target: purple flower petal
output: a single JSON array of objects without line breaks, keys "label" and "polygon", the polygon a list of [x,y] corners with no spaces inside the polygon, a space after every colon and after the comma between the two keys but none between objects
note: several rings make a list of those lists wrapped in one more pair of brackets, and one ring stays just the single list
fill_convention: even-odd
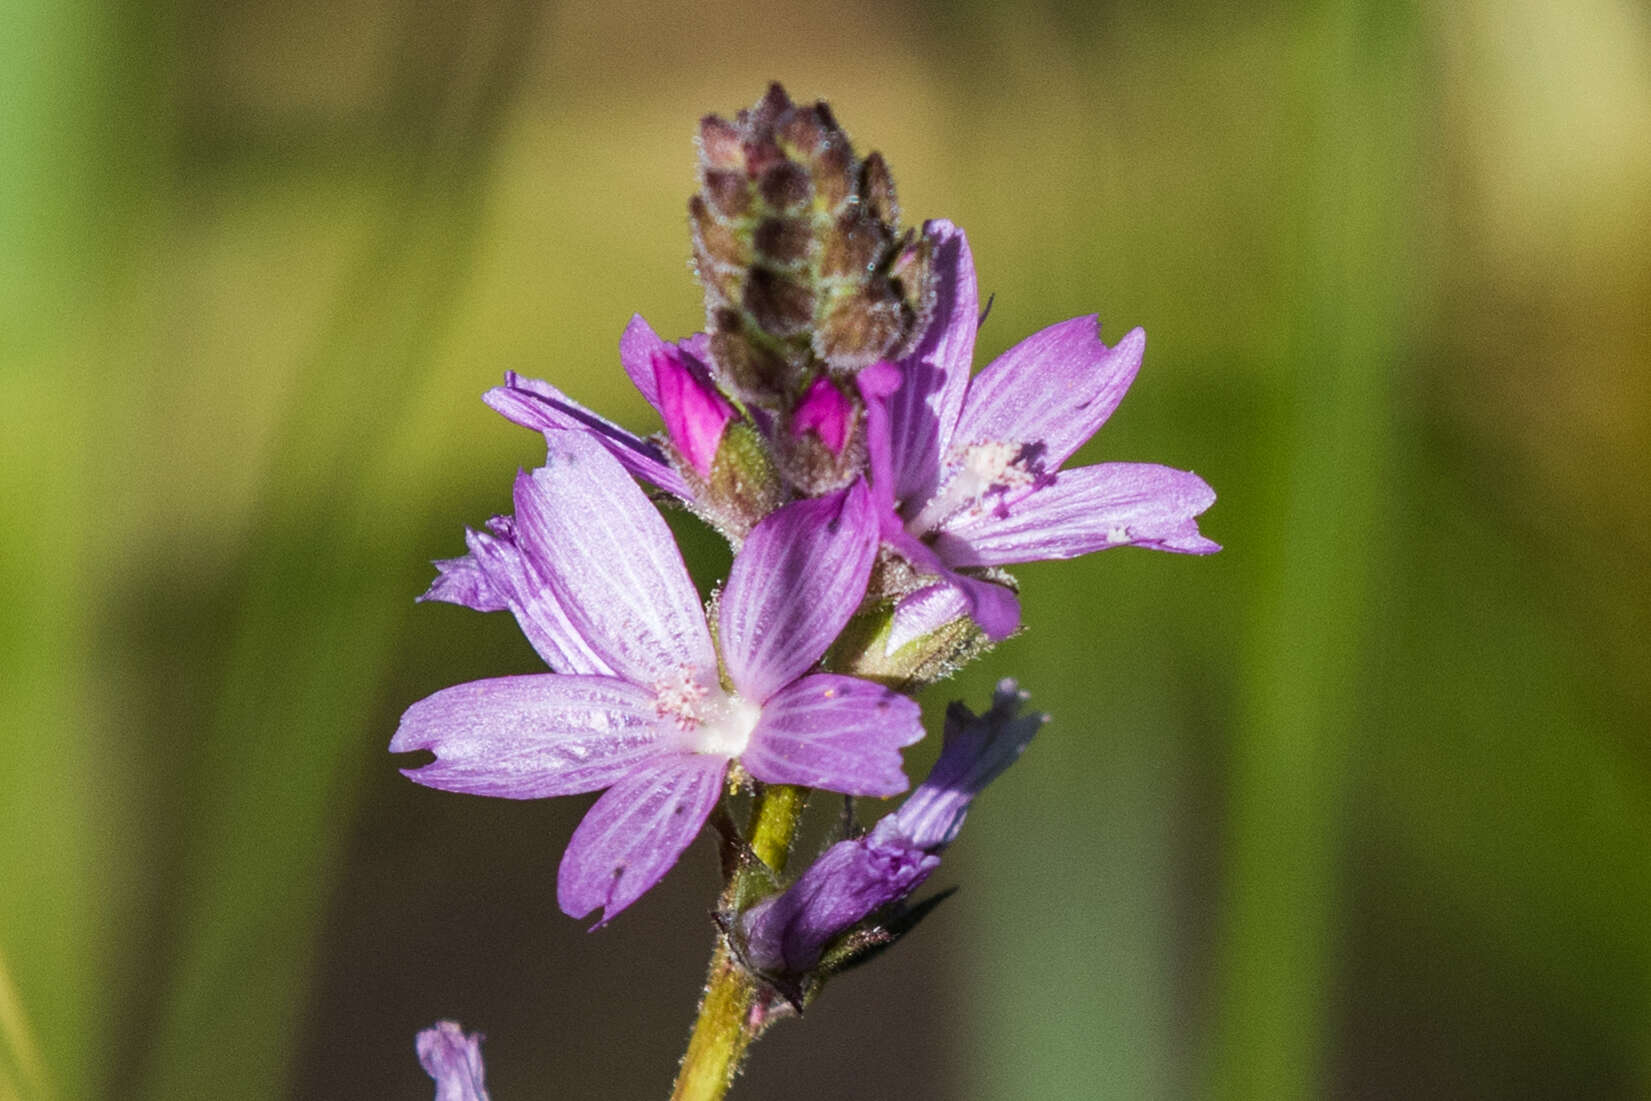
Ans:
[{"label": "purple flower petal", "polygon": [[969,605],[970,614],[985,634],[994,642],[1004,640],[1019,627],[1020,613],[1018,598],[1014,592],[1000,584],[949,571],[946,578],[962,591]]},{"label": "purple flower petal", "polygon": [[794,784],[866,796],[890,796],[908,788],[898,749],[919,741],[924,735],[917,703],[873,682],[843,676],[823,674],[805,677],[785,687],[767,701],[740,761],[750,774],[764,782]]},{"label": "purple flower petal", "polygon": [[657,409],[659,401],[653,358],[656,354],[673,351],[672,347],[657,334],[640,314],[634,314],[620,337],[619,354],[622,367],[643,397]]},{"label": "purple flower petal", "polygon": [[490,523],[494,534],[467,531],[468,556],[436,563],[442,574],[421,599],[435,599],[460,604],[482,611],[511,610],[530,643],[551,668],[562,673],[611,675],[615,670],[596,654],[570,622],[552,593],[546,580],[531,566],[516,543],[512,518],[496,516]]},{"label": "purple flower petal", "polygon": [[1139,327],[1126,335],[1115,348],[1108,349],[1100,342],[1095,314],[1047,327],[1008,350],[971,381],[950,447],[954,449],[990,442],[1042,445],[1035,455],[1046,470],[1053,470],[1097,431],[1117,406],[1139,369],[1146,339]]},{"label": "purple flower petal", "polygon": [[932,772],[897,811],[881,820],[869,834],[831,846],[788,890],[757,903],[738,917],[738,939],[749,965],[772,976],[796,979],[815,969],[829,944],[871,914],[910,895],[940,863],[939,854],[955,839],[974,797],[1021,754],[1047,716],[1017,714],[1026,697],[1007,679],[999,684],[990,710],[978,718],[957,702],[948,707],[944,748]]},{"label": "purple flower petal", "polygon": [[990,709],[977,717],[958,701],[947,707],[942,753],[928,776],[894,813],[879,821],[869,840],[891,844],[901,842],[932,851],[943,849],[956,839],[973,798],[1017,759],[1049,717],[1041,713],[1018,714],[1027,697],[1012,679],[1003,679],[996,688]]},{"label": "purple flower petal", "polygon": [[885,641],[885,654],[892,655],[907,644],[932,632],[959,617],[968,614],[970,607],[968,599],[958,587],[947,581],[917,590],[905,596],[895,607],[888,636]]},{"label": "purple flower petal", "polygon": [[760,703],[815,664],[845,625],[863,598],[878,543],[878,524],[870,493],[862,480],[847,489],[824,497],[794,501],[766,517],[753,529],[733,563],[721,603],[719,636],[729,676],[742,696]]},{"label": "purple flower petal", "polygon": [[421,1066],[436,1083],[435,1101],[490,1101],[484,1083],[484,1068],[479,1045],[483,1037],[480,1033],[465,1034],[456,1021],[440,1021],[436,1025],[417,1034],[415,1046]]},{"label": "purple flower petal", "polygon": [[653,693],[616,678],[543,674],[474,681],[445,689],[414,704],[404,714],[389,751],[431,750],[436,762],[403,772],[422,785],[449,791],[505,798],[526,799],[594,791],[613,784],[662,752],[661,744],[672,730],[657,717]]},{"label": "purple flower petal", "polygon": [[[506,610],[509,606],[508,599],[489,582],[485,572],[473,553],[461,557],[439,560],[433,563],[439,576],[417,600],[446,602],[485,612]],[[466,531],[467,544],[478,535],[472,531]]]},{"label": "purple flower petal", "polygon": [[600,907],[604,911],[596,927],[607,923],[663,878],[698,832],[720,796],[728,759],[713,755],[677,754],[636,769],[597,800],[576,830],[563,857],[558,876],[558,904],[569,916],[580,918]]},{"label": "purple flower petal", "polygon": [[619,675],[641,686],[680,678],[684,671],[715,671],[716,661],[700,601],[668,527],[652,504],[606,451],[581,432],[547,432],[547,466],[517,476],[515,499],[520,543],[530,562],[547,579],[573,627]]},{"label": "purple flower petal", "polygon": [[867,470],[881,526],[889,532],[901,529],[903,525],[896,511],[895,485],[897,480],[894,468],[887,398],[900,388],[903,380],[898,368],[885,361],[881,361],[857,373],[855,380],[865,409],[865,436],[867,444]]},{"label": "purple flower petal", "polygon": [[867,839],[835,843],[813,863],[791,888],[756,904],[740,916],[740,924],[750,965],[772,975],[801,975],[815,968],[825,947],[856,923],[885,906],[908,896],[941,864],[941,857],[908,845],[872,846]]},{"label": "purple flower petal", "polygon": [[979,320],[979,302],[972,257],[964,232],[948,221],[936,220],[925,225],[925,233],[934,243],[933,268],[937,276],[934,314],[918,349],[899,363],[904,382],[888,403],[895,498],[904,501],[923,501],[934,495],[946,447],[965,401]]},{"label": "purple flower petal", "polygon": [[656,445],[628,431],[579,404],[546,382],[521,377],[514,372],[506,372],[504,386],[487,391],[482,398],[488,405],[514,423],[540,432],[575,431],[590,435],[621,463],[630,474],[684,500],[692,500],[692,493]]},{"label": "purple flower petal", "polygon": [[988,513],[958,526],[945,528],[934,544],[944,560],[955,565],[1000,565],[1039,560],[1068,558],[1116,546],[1133,545],[1197,555],[1217,551],[1219,546],[1199,534],[1194,518],[1215,502],[1215,492],[1196,474],[1154,464],[1109,463],[1061,471],[1053,483],[1035,490],[1009,506],[1007,517]]}]

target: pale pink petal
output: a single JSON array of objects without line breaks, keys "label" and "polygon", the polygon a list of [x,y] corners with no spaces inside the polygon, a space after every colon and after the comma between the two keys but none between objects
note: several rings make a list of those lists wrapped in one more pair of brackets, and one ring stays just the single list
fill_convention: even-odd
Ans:
[{"label": "pale pink petal", "polygon": [[541,674],[475,681],[445,689],[414,704],[405,713],[389,747],[392,752],[433,751],[435,762],[403,773],[422,785],[449,791],[504,798],[528,799],[598,790],[612,784],[660,754],[662,741],[673,729],[658,719],[652,694],[618,678]]},{"label": "pale pink petal", "polygon": [[762,782],[794,784],[865,796],[890,796],[906,789],[909,783],[902,769],[899,749],[924,737],[917,703],[875,683],[850,677],[824,674],[807,676],[782,689],[766,703],[741,759],[742,766]]},{"label": "pale pink petal", "polygon": [[558,874],[558,904],[567,915],[580,918],[601,907],[603,912],[597,926],[607,923],[665,876],[697,834],[720,796],[728,759],[713,755],[676,754],[644,765],[608,790],[589,810],[575,832],[564,855]]},{"label": "pale pink petal", "polygon": [[1195,518],[1215,501],[1214,491],[1196,474],[1154,464],[1110,463],[1061,471],[1053,483],[1034,490],[1008,506],[1006,516],[989,513],[955,527],[945,527],[935,541],[935,548],[949,565],[998,565],[1071,557],[1117,546],[1131,545],[1191,554],[1213,553],[1220,547],[1199,534]]},{"label": "pale pink petal", "polygon": [[948,221],[936,220],[925,225],[925,233],[934,243],[934,268],[937,283],[934,315],[917,350],[898,364],[904,381],[888,402],[895,499],[902,502],[925,501],[934,495],[946,448],[963,405],[979,323],[979,301],[972,257],[964,232]]},{"label": "pale pink petal", "polygon": [[715,675],[715,657],[701,604],[669,528],[656,510],[612,456],[583,434],[570,432],[547,432],[547,465],[517,478],[515,498],[519,541],[533,567],[548,580],[571,625],[617,674],[643,686],[680,678],[684,672]]},{"label": "pale pink petal", "polygon": [[1099,338],[1097,317],[1090,315],[1053,325],[1017,344],[984,369],[970,384],[951,444],[953,450],[984,443],[1012,443],[1033,447],[1031,458],[1052,471],[1095,433],[1118,405],[1138,371],[1145,343],[1144,332],[1138,328],[1127,334],[1114,349],[1105,348]]},{"label": "pale pink petal", "polygon": [[869,491],[862,480],[847,489],[824,497],[792,502],[768,516],[753,529],[733,563],[720,607],[720,640],[729,676],[742,696],[760,702],[816,664],[861,602],[878,545],[878,521]]},{"label": "pale pink petal", "polygon": [[630,474],[684,500],[692,500],[692,493],[655,444],[634,434],[579,404],[548,383],[507,372],[504,386],[487,391],[482,398],[490,407],[516,424],[544,433],[559,431],[576,431],[591,436],[619,461]]}]

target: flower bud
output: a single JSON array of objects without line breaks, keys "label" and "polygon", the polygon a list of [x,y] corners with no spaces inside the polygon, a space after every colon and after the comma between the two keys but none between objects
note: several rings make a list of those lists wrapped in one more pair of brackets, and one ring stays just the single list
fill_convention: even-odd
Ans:
[{"label": "flower bud", "polygon": [[860,161],[826,104],[796,105],[776,83],[756,105],[728,120],[709,115],[700,124],[701,190],[688,202],[696,272],[705,292],[712,359],[724,386],[744,401],[773,411],[792,409],[824,373],[850,374],[877,361],[905,354],[920,337],[933,304],[928,242],[901,233],[893,179],[878,153]]}]

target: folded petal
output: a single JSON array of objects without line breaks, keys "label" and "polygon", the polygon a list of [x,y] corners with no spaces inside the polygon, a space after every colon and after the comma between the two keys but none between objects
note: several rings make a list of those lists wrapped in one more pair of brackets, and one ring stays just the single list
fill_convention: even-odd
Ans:
[{"label": "folded petal", "polygon": [[1219,546],[1199,534],[1194,518],[1215,502],[1215,492],[1196,474],[1154,464],[1109,463],[1061,471],[1052,483],[1035,490],[1009,505],[1005,516],[989,513],[941,532],[934,545],[944,560],[953,565],[1000,565],[1039,560],[1068,558],[1116,546],[1132,545],[1183,553],[1202,554],[1219,550]]},{"label": "folded petal", "polygon": [[[961,595],[968,613],[992,641],[1000,641],[1014,632],[1019,624],[1019,605],[1016,595],[1005,586],[959,573],[951,567],[950,561],[942,557],[937,546],[932,547],[903,529],[891,530],[885,527],[882,533],[882,540],[921,573],[932,575],[942,583],[955,589]],[[933,616],[941,606],[940,600],[932,595],[924,599],[935,602],[920,610],[914,608],[912,613]]]},{"label": "folded petal", "polygon": [[979,322],[979,301],[972,257],[964,232],[948,221],[936,220],[925,225],[925,234],[934,244],[933,269],[937,278],[934,313],[918,349],[899,363],[904,382],[889,401],[892,462],[895,473],[894,496],[901,501],[923,501],[934,495],[945,449],[964,402]]},{"label": "folded petal", "polygon": [[742,766],[762,782],[794,784],[866,796],[890,796],[906,789],[909,783],[902,769],[899,749],[922,739],[923,732],[917,703],[873,682],[838,675],[822,674],[802,678],[782,689],[766,703],[741,759]]},{"label": "folded petal", "polygon": [[558,673],[611,675],[614,670],[593,650],[571,623],[552,593],[548,581],[538,574],[516,543],[514,521],[509,517],[496,517],[489,523],[493,533],[466,532],[470,555],[436,563],[441,576],[420,599],[457,603],[480,611],[511,610],[526,637],[547,664]]},{"label": "folded petal", "polygon": [[619,354],[622,367],[638,390],[651,406],[658,408],[659,402],[653,360],[654,355],[673,350],[669,343],[660,338],[639,313],[630,319],[620,338]]},{"label": "folded petal", "polygon": [[671,442],[702,478],[708,478],[726,425],[735,415],[733,408],[720,394],[705,369],[668,346],[654,352],[653,368],[658,399],[657,404]]},{"label": "folded petal", "polygon": [[435,1101],[489,1101],[484,1081],[485,1071],[480,1051],[481,1033],[466,1034],[457,1022],[445,1020],[416,1034],[416,1049],[420,1063],[436,1084]]},{"label": "folded petal", "polygon": [[558,874],[558,904],[567,915],[579,918],[600,907],[604,911],[596,926],[604,925],[664,877],[699,831],[720,796],[727,760],[721,756],[680,754],[656,760],[636,770],[598,799],[577,828],[564,855]]},{"label": "folded petal", "polygon": [[569,430],[588,434],[618,460],[630,474],[684,500],[692,500],[692,493],[656,445],[628,431],[579,404],[545,381],[522,378],[514,372],[506,372],[504,386],[487,391],[482,398],[488,405],[514,423],[541,432]]},{"label": "folded petal", "polygon": [[889,633],[885,641],[885,654],[892,655],[909,643],[929,634],[955,619],[968,613],[970,605],[962,590],[947,581],[922,588],[903,597],[895,607]]},{"label": "folded petal", "polygon": [[1046,470],[1053,470],[1094,434],[1116,408],[1139,369],[1145,341],[1144,332],[1137,327],[1110,350],[1099,340],[1097,316],[1091,314],[1049,327],[1013,346],[971,381],[950,447],[954,449],[987,442],[1016,443],[1035,447],[1034,456]]},{"label": "folded petal", "polygon": [[[508,598],[493,586],[473,553],[460,557],[433,561],[439,576],[417,600],[446,602],[485,612],[505,610],[509,607]],[[478,534],[467,530],[466,538],[467,544]]]},{"label": "folded petal", "polygon": [[862,600],[878,544],[878,519],[865,482],[857,480],[850,488],[827,496],[793,502],[770,514],[751,531],[733,563],[720,608],[720,640],[728,673],[739,693],[760,703],[815,664],[839,633]]},{"label": "folded petal", "polygon": [[658,756],[669,729],[656,715],[653,694],[617,678],[541,674],[483,680],[450,687],[414,704],[404,714],[390,745],[390,752],[433,751],[437,760],[420,768],[403,770],[405,775],[423,785],[449,791],[505,798],[526,799],[585,792],[605,788]]},{"label": "folded petal", "polygon": [[532,565],[547,580],[573,628],[617,674],[642,686],[680,678],[684,671],[715,671],[716,661],[700,601],[670,531],[656,509],[611,456],[587,436],[572,432],[547,432],[547,466],[517,476],[515,497],[519,542]]}]

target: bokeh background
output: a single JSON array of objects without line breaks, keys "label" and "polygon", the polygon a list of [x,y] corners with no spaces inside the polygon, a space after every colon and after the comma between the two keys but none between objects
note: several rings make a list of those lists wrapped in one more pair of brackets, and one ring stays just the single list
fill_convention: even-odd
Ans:
[{"label": "bokeh background", "polygon": [[[1138,385],[1084,457],[1158,461],[1200,471],[1221,494],[1203,526],[1228,549],[1210,560],[1125,551],[1021,570],[1028,630],[925,698],[930,715],[1013,674],[1055,720],[981,803],[934,885],[963,887],[911,940],[763,1040],[735,1097],[953,1098],[1651,1097],[1651,14],[1634,0],[1206,5],[1191,4],[340,0],[8,0],[0,61],[0,1098],[411,1098],[431,1090],[412,1057],[413,1031],[447,1015],[484,1031],[495,1098],[665,1096],[711,942],[712,850],[703,840],[659,891],[593,936],[555,910],[554,865],[588,798],[511,804],[428,792],[401,779],[384,747],[404,706],[455,681],[538,668],[510,618],[411,602],[469,525],[507,508],[511,476],[543,450],[476,400],[507,368],[547,379],[640,430],[654,427],[616,365],[617,335],[635,310],[673,336],[700,326],[684,223],[697,116],[752,103],[770,78],[831,102],[859,145],[889,157],[909,221],[945,215],[967,228],[992,311],[978,363],[1044,324],[1099,310],[1109,339],[1142,324],[1150,341]],[[676,524],[702,583],[726,567],[726,553],[688,521]]]}]

